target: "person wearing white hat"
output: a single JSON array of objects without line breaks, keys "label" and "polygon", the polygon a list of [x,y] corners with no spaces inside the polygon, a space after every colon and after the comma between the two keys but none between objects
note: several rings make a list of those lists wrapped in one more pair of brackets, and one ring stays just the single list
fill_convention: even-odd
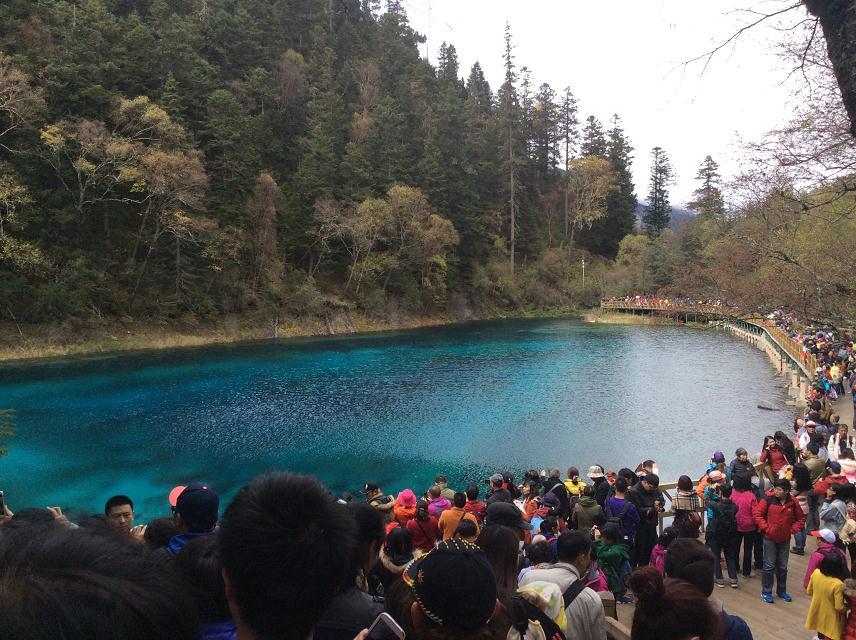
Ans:
[{"label": "person wearing white hat", "polygon": [[603,468],[599,465],[592,465],[588,470],[587,475],[592,482],[593,494],[595,501],[603,508],[606,501],[609,495],[610,485],[606,478]]},{"label": "person wearing white hat", "polygon": [[817,539],[817,547],[810,557],[803,583],[805,589],[808,585],[812,574],[826,555],[831,553],[835,553],[839,554],[846,559],[845,551],[836,545],[837,535],[830,529],[824,528],[819,530],[811,531],[809,534]]}]

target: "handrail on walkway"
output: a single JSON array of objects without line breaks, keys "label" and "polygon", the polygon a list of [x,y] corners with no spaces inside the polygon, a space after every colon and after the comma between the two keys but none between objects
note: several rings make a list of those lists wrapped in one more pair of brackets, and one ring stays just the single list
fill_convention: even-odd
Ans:
[{"label": "handrail on walkway", "polygon": [[[660,491],[664,493],[669,500],[672,501],[672,495],[667,492],[670,490],[677,489],[677,481],[670,483],[660,483],[659,487]],[[659,514],[658,532],[662,534],[664,528],[663,524],[664,518],[674,517],[675,513],[670,509]],[[701,515],[702,521],[701,531],[704,531],[704,527],[706,522],[706,515],[707,509],[704,504],[698,511]],[[759,477],[763,477],[764,464],[759,462],[753,465]],[[699,485],[699,480],[692,480],[694,490]]]}]

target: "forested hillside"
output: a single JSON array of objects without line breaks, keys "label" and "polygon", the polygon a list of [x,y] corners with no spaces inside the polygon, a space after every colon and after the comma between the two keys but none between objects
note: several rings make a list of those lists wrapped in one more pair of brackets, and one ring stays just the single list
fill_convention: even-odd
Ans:
[{"label": "forested hillside", "polygon": [[224,313],[321,314],[333,304],[382,314],[393,308],[425,313],[454,306],[476,310],[572,304],[596,299],[602,292],[592,284],[584,291],[579,281],[581,255],[616,256],[620,240],[633,229],[636,199],[629,169],[633,151],[617,117],[606,127],[592,117],[579,123],[573,89],[540,84],[515,56],[511,31],[506,33],[504,84],[491,88],[478,64],[460,70],[453,44],[442,44],[436,68],[418,55],[421,36],[411,30],[402,3],[347,0],[5,0],[0,13],[0,314],[26,322],[74,318],[209,317]]}]

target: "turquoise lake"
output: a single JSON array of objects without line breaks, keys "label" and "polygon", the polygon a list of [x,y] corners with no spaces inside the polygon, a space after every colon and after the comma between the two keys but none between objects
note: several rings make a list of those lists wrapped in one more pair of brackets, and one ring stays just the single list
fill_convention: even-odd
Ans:
[{"label": "turquoise lake", "polygon": [[671,327],[588,325],[568,319],[489,322],[412,331],[329,338],[267,342],[0,366],[0,408],[16,409],[16,432],[9,455],[0,459],[0,485],[11,508],[58,505],[75,514],[100,512],[107,497],[121,492],[133,498],[142,521],[170,513],[165,496],[174,485],[200,480],[211,484],[227,501],[241,485],[265,470],[282,469],[315,473],[335,491],[357,491],[365,480],[374,480],[390,494],[409,486],[421,494],[438,473],[446,473],[453,488],[484,480],[492,471],[511,470],[518,479],[525,469],[575,465],[584,471],[591,463],[633,468],[646,457],[657,460],[663,481],[674,481],[682,473],[700,476],[713,449],[722,449],[729,459],[738,445],[758,453],[764,434],[790,427],[790,414],[757,409],[758,400],[783,401],[783,391],[763,353],[721,331]]}]

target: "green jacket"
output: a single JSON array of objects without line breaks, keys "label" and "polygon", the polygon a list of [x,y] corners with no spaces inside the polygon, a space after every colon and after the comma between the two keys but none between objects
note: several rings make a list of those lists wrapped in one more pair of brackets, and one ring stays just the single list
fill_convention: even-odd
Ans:
[{"label": "green jacket", "polygon": [[598,564],[606,576],[610,591],[614,593],[624,593],[625,587],[621,579],[621,569],[625,562],[629,563],[630,559],[630,551],[628,546],[621,543],[608,545],[602,540],[595,540],[594,542]]},{"label": "green jacket", "polygon": [[575,506],[571,516],[572,523],[581,531],[589,536],[592,525],[602,525],[605,521],[605,519],[602,507],[596,502],[594,498],[587,496],[582,496]]}]

